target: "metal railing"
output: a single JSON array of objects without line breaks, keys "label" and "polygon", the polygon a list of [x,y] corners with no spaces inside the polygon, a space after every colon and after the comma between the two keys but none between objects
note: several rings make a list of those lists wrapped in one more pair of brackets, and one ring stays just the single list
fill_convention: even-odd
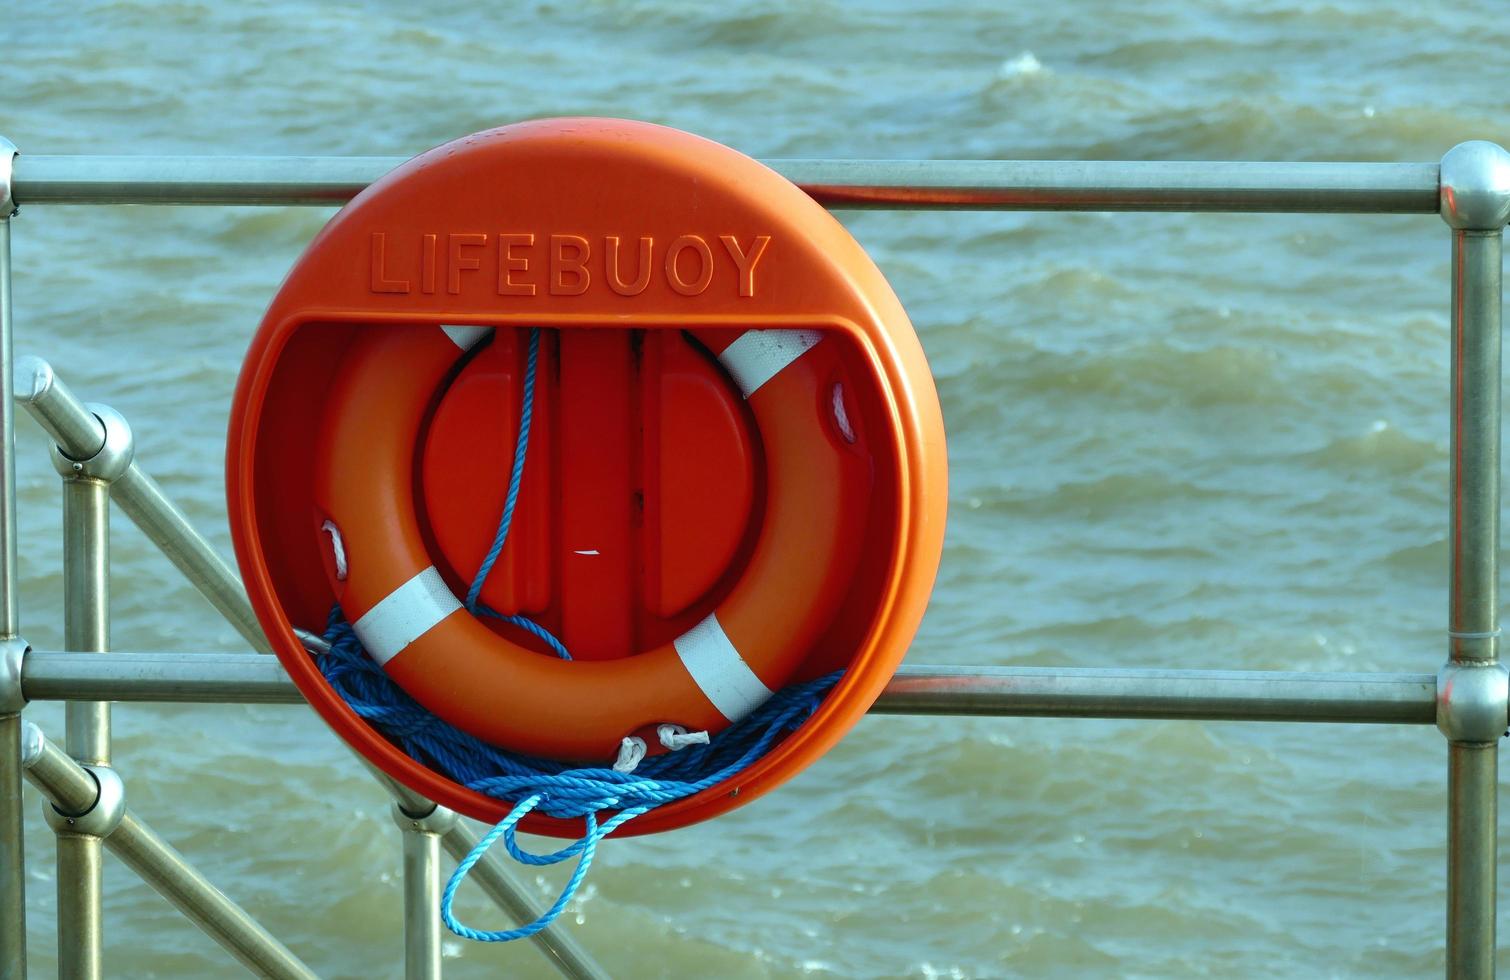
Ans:
[{"label": "metal railing", "polygon": [[[306,977],[312,972],[126,808],[124,786],[110,768],[109,701],[302,703],[276,660],[256,653],[108,653],[108,501],[113,499],[258,652],[268,649],[235,573],[137,463],[126,421],[105,406],[83,404],[39,358],[13,358],[9,248],[12,204],[334,205],[345,201],[401,161],[385,158],[14,157],[14,147],[0,139],[0,621],[0,977],[24,978],[26,957],[21,779],[29,779],[48,797],[47,820],[57,835],[59,970],[66,977],[101,976],[100,847],[107,846],[243,963],[270,976]],[[1499,662],[1498,587],[1502,236],[1510,209],[1510,154],[1491,143],[1456,146],[1439,164],[922,161],[775,161],[770,164],[830,208],[1403,213],[1440,214],[1451,230],[1451,471],[1448,501],[1450,555],[1447,663],[1434,674],[1102,669],[902,667],[875,707],[877,713],[1160,718],[1437,725],[1449,742],[1446,969],[1454,978],[1494,975],[1498,740],[1506,733],[1510,676]],[[18,634],[13,400],[21,402],[52,438],[63,487],[65,652],[31,651]],[[475,833],[451,813],[373,771],[394,796],[394,816],[404,833],[406,976],[435,978],[440,973],[439,847],[459,857],[477,841]],[[501,864],[485,858],[474,877],[502,908],[524,921],[538,910]],[[538,934],[535,941],[568,977],[607,975],[560,926]],[[66,754],[20,717],[27,700],[67,700]]]}]

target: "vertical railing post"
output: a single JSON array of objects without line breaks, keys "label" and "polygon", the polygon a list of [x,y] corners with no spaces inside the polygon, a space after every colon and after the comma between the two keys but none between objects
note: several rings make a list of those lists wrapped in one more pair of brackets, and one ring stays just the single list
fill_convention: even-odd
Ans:
[{"label": "vertical railing post", "polygon": [[[101,653],[109,650],[109,486],[129,468],[133,455],[133,435],[124,419],[108,407],[90,404],[89,409],[103,427],[104,438],[88,458],[72,458],[54,445],[52,463],[62,478],[63,518],[64,626],[65,649]],[[65,822],[53,822],[57,830],[57,920],[59,976],[68,979],[95,980],[102,976],[102,839]],[[110,765],[110,703],[71,701],[66,704],[66,749],[72,758],[95,771]]]},{"label": "vertical railing post", "polygon": [[392,804],[393,818],[402,831],[403,852],[405,969],[405,980],[438,980],[441,976],[440,869],[439,862],[441,837],[455,826],[457,817],[450,809],[431,804],[426,812],[415,815],[397,801]]},{"label": "vertical railing post", "polygon": [[1486,978],[1494,976],[1496,935],[1497,792],[1498,742],[1507,725],[1507,673],[1499,661],[1498,586],[1503,229],[1510,214],[1510,154],[1493,143],[1474,141],[1454,147],[1441,161],[1440,213],[1452,229],[1451,398],[1449,658],[1438,677],[1438,726],[1449,740],[1447,975],[1454,978]]},{"label": "vertical railing post", "polygon": [[[19,681],[19,649],[13,649],[5,660],[14,662],[17,682],[13,689],[5,677],[0,682],[0,790],[0,979],[24,980],[26,973],[26,944],[24,842],[21,783],[22,720]],[[10,218],[16,211],[12,189],[13,162],[17,151],[14,144],[0,136],[0,639],[13,647],[19,636],[18,603],[15,586],[17,575],[13,378],[13,342],[11,288]]]}]

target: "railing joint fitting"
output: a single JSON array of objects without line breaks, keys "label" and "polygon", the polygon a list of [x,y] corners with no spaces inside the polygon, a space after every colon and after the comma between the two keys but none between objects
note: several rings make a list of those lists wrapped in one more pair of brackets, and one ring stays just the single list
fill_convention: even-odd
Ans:
[{"label": "railing joint fitting", "polygon": [[7,220],[18,212],[19,208],[14,198],[14,162],[19,153],[17,146],[4,136],[0,136],[0,222]]},{"label": "railing joint fitting", "polygon": [[87,459],[76,459],[68,455],[61,446],[53,445],[51,453],[53,466],[64,479],[89,479],[111,484],[125,474],[134,460],[134,437],[129,424],[123,416],[108,406],[91,402],[84,405],[103,425],[104,441],[98,450]]},{"label": "railing joint fitting", "polygon": [[1510,219],[1510,152],[1492,142],[1476,140],[1458,144],[1445,154],[1440,165],[1439,190],[1439,212],[1444,221],[1453,229],[1469,232],[1499,232]]},{"label": "railing joint fitting", "polygon": [[448,808],[433,804],[428,811],[418,814],[412,813],[405,809],[401,803],[394,801],[391,807],[391,813],[396,824],[406,833],[416,833],[442,835],[446,834],[457,824],[457,814]]},{"label": "railing joint fitting", "polygon": [[24,658],[30,651],[30,646],[24,639],[17,637],[0,639],[0,716],[17,714],[21,712],[27,703],[22,687],[22,673]]},{"label": "railing joint fitting", "polygon": [[84,765],[84,769],[94,778],[97,788],[96,798],[87,810],[77,814],[65,814],[49,801],[44,804],[44,818],[57,835],[89,836],[107,839],[120,824],[126,811],[124,782],[112,767]]},{"label": "railing joint fitting", "polygon": [[1466,744],[1494,744],[1505,735],[1510,719],[1510,671],[1498,662],[1463,662],[1449,661],[1437,674],[1436,726],[1451,742]]}]

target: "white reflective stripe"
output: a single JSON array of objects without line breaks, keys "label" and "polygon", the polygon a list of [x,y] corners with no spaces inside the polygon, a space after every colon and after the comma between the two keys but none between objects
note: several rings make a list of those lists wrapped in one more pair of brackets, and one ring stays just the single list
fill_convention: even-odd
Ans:
[{"label": "white reflective stripe", "polygon": [[822,333],[817,331],[794,329],[747,330],[719,355],[719,359],[747,399],[763,385],[822,339]]},{"label": "white reflective stripe", "polygon": [[493,328],[484,326],[442,325],[441,329],[456,346],[463,350],[469,350],[493,332]]},{"label": "white reflective stripe", "polygon": [[380,666],[385,663],[462,606],[432,565],[414,576],[374,606],[352,625],[363,647]]},{"label": "white reflective stripe", "polygon": [[716,709],[731,722],[740,720],[771,697],[772,693],[751,669],[731,642],[713,613],[674,641],[674,646],[688,673]]}]

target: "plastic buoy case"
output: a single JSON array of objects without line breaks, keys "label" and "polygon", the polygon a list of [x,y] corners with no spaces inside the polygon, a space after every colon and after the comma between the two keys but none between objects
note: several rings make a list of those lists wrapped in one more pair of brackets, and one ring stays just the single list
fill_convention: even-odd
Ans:
[{"label": "plastic buoy case", "polygon": [[[631,821],[628,834],[674,828],[751,801],[818,759],[869,709],[904,655],[925,610],[940,556],[948,493],[943,426],[932,378],[909,320],[883,276],[845,229],[798,188],[758,162],[712,142],[664,127],[618,120],[558,119],[512,125],[451,142],[410,161],[367,188],[329,222],[289,273],[252,341],[232,405],[227,476],[233,539],[251,602],[281,661],[311,704],[345,741],[397,780],[438,803],[482,820],[498,821],[510,805],[469,790],[407,756],[357,716],[326,682],[293,630],[320,633],[343,589],[323,527],[336,497],[361,510],[364,538],[352,546],[353,577],[411,550],[454,595],[463,595],[494,535],[515,446],[526,330],[543,328],[529,460],[511,538],[482,597],[495,610],[528,615],[560,636],[576,659],[562,662],[506,625],[478,619],[455,634],[473,644],[407,675],[425,690],[406,689],[434,712],[510,751],[596,753],[601,738],[568,737],[605,720],[606,702],[567,694],[589,673],[648,679],[657,655],[724,611],[736,646],[769,629],[774,647],[757,666],[788,684],[845,671],[815,715],[738,776]],[[805,519],[836,529],[800,549],[787,533],[777,566],[759,568],[780,523],[811,498]],[[632,693],[641,716],[660,709],[646,700],[666,686],[668,723],[688,702],[660,680]],[[765,379],[764,338],[803,338]],[[576,837],[581,824],[530,814],[524,830]],[[811,427],[802,458],[775,429]],[[419,353],[436,337],[455,345],[427,367]],[[515,710],[490,712],[489,689],[521,699]],[[556,706],[539,721],[524,711],[527,700]],[[802,383],[781,380],[788,363],[802,364]],[[513,662],[488,655],[489,643],[515,651]],[[760,578],[759,602],[739,590]]]}]

